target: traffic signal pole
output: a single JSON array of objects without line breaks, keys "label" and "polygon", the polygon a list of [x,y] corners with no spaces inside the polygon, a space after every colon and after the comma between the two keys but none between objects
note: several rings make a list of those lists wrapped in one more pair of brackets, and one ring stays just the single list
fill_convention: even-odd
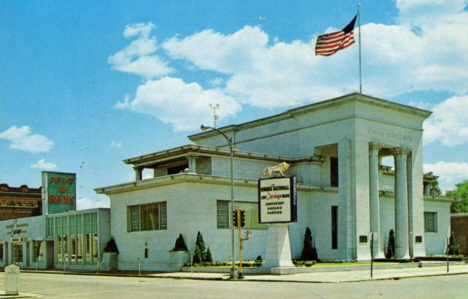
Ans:
[{"label": "traffic signal pole", "polygon": [[241,223],[241,210],[238,208],[236,212],[237,212],[237,218],[239,222],[238,229],[239,247],[239,278],[243,278],[242,261],[242,251],[243,247],[241,233],[242,226]]}]

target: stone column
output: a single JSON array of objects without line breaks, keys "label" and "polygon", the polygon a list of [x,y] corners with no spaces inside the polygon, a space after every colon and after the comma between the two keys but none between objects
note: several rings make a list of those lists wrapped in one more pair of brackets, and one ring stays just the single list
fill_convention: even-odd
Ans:
[{"label": "stone column", "polygon": [[135,175],[135,180],[137,181],[141,181],[142,179],[143,168],[141,167],[134,167]]},{"label": "stone column", "polygon": [[376,143],[370,143],[369,150],[369,179],[370,213],[370,232],[376,233],[377,239],[374,239],[373,252],[373,258],[378,259],[385,258],[383,251],[383,244],[381,239],[380,222],[380,213],[379,190],[379,152],[382,147]]},{"label": "stone column", "polygon": [[408,199],[407,176],[407,156],[410,150],[402,148],[398,148],[394,150],[395,160],[395,257],[399,259],[409,259],[408,228]]},{"label": "stone column", "polygon": [[198,155],[199,154],[190,153],[192,154],[187,154],[187,156],[189,167],[189,172],[192,173],[196,173],[196,162]]}]

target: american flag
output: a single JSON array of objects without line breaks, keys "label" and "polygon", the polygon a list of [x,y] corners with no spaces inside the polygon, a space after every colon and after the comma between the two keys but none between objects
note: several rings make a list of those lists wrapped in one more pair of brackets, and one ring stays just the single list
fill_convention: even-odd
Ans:
[{"label": "american flag", "polygon": [[328,56],[332,55],[338,51],[343,49],[353,44],[354,42],[354,26],[356,21],[357,14],[353,19],[343,30],[318,36],[316,43],[315,52],[316,55]]}]

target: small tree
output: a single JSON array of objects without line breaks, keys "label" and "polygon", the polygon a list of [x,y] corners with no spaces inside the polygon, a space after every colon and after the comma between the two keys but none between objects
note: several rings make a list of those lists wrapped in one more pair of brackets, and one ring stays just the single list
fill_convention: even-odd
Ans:
[{"label": "small tree", "polygon": [[448,248],[447,255],[459,255],[459,246],[456,242],[455,236],[453,231],[451,234],[449,243]]},{"label": "small tree", "polygon": [[105,249],[104,247],[104,252],[115,253],[119,253],[119,251],[116,243],[114,238],[111,235],[111,237],[107,243]]},{"label": "small tree", "polygon": [[389,237],[387,249],[386,258],[390,259],[395,257],[395,235],[393,229],[390,229],[389,233]]},{"label": "small tree", "polygon": [[310,228],[308,226],[305,231],[303,248],[301,256],[301,260],[306,261],[312,260],[319,261],[317,251],[315,247],[314,245],[313,247],[313,240]]},{"label": "small tree", "polygon": [[179,234],[179,236],[176,240],[174,248],[170,251],[188,251],[188,249],[185,242],[183,237],[182,234]]},{"label": "small tree", "polygon": [[204,262],[211,262],[209,263],[213,262],[212,255],[209,247],[208,246],[206,254],[206,258],[205,258]]},{"label": "small tree", "polygon": [[193,261],[195,263],[201,263],[206,260],[206,247],[202,236],[200,232],[200,230],[197,235],[197,240],[196,240],[194,256]]}]

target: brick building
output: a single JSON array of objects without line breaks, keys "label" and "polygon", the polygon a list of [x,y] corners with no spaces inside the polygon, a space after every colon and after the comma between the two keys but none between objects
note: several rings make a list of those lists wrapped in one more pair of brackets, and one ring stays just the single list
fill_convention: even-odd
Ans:
[{"label": "brick building", "polygon": [[4,220],[22,218],[37,216],[42,214],[42,188],[30,188],[24,184],[20,187],[10,187],[6,184],[0,184],[0,220]]},{"label": "brick building", "polygon": [[460,254],[467,255],[468,255],[468,214],[452,214],[451,217],[451,229],[455,236],[456,243],[459,245],[460,250]]}]

